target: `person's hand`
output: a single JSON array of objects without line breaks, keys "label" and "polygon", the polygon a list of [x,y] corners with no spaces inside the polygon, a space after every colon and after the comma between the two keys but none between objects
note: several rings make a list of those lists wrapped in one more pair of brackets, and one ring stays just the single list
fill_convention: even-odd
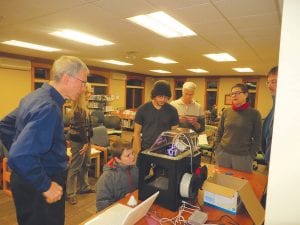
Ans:
[{"label": "person's hand", "polygon": [[97,146],[97,150],[103,151],[107,150],[107,148],[102,146]]},{"label": "person's hand", "polygon": [[81,149],[79,153],[81,154],[79,155],[84,155],[89,148],[89,145],[88,144],[84,144],[82,149]]},{"label": "person's hand", "polygon": [[192,116],[188,117],[187,116],[187,121],[192,124],[196,123],[197,122],[197,118]]},{"label": "person's hand", "polygon": [[191,123],[193,127],[197,130],[201,128],[201,124],[196,121],[195,121]]},{"label": "person's hand", "polygon": [[185,116],[179,116],[179,119],[180,123],[186,123],[187,121],[187,117]]},{"label": "person's hand", "polygon": [[50,204],[54,203],[60,200],[63,194],[63,189],[60,185],[55,182],[52,181],[50,187],[47,191],[42,193],[42,194],[45,198],[46,202]]}]

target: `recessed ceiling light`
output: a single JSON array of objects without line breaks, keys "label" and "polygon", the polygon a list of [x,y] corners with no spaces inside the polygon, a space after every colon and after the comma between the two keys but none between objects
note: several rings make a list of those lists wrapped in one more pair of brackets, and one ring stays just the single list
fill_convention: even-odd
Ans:
[{"label": "recessed ceiling light", "polygon": [[60,51],[61,49],[54,48],[46,46],[35,44],[27,42],[20,41],[14,40],[11,40],[2,42],[4,44],[20,47],[32,49],[36,50],[49,52]]},{"label": "recessed ceiling light", "polygon": [[170,64],[179,63],[175,61],[164,57],[147,57],[149,58],[144,58],[144,59],[152,61],[159,63],[166,64]]},{"label": "recessed ceiling light", "polygon": [[99,46],[110,45],[115,44],[111,42],[103,39],[101,39],[91,35],[68,29],[65,29],[61,31],[56,31],[49,34],[56,36],[70,40],[76,41],[82,43],[94,46]]},{"label": "recessed ceiling light", "polygon": [[172,73],[170,71],[160,70],[150,70],[150,71],[158,73]]},{"label": "recessed ceiling light", "polygon": [[127,19],[156,33],[167,38],[172,38],[197,35],[196,34],[196,33],[164,12],[160,11],[156,12],[144,15],[140,15],[128,18]]},{"label": "recessed ceiling light", "polygon": [[114,60],[99,60],[102,62],[112,64],[123,66],[129,66],[134,64],[132,64],[120,61]]},{"label": "recessed ceiling light", "polygon": [[197,73],[208,73],[208,71],[200,68],[196,68],[194,69],[186,69],[189,71]]},{"label": "recessed ceiling light", "polygon": [[234,68],[232,69],[238,72],[255,72],[250,68]]},{"label": "recessed ceiling light", "polygon": [[234,57],[227,53],[219,53],[215,54],[205,54],[203,55],[215,61],[221,62],[230,61],[237,61]]}]

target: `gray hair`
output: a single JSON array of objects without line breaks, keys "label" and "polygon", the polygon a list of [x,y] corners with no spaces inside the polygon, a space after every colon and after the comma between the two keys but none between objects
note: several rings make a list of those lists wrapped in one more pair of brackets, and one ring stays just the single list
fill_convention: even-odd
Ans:
[{"label": "gray hair", "polygon": [[197,85],[195,83],[191,82],[185,82],[183,85],[183,89],[191,90],[194,91],[197,87]]},{"label": "gray hair", "polygon": [[51,74],[51,79],[56,81],[56,82],[60,81],[62,77],[64,74],[68,74],[70,76],[74,76],[81,72],[82,71],[87,71],[89,74],[89,70],[88,68],[84,62],[78,58],[73,56],[61,56],[61,57],[54,61],[53,65],[51,69],[50,76]]}]

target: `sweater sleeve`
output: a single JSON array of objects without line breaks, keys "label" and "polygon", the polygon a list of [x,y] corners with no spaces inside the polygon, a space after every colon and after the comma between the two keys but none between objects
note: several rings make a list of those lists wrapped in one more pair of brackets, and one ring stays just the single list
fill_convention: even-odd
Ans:
[{"label": "sweater sleeve", "polygon": [[221,117],[221,119],[219,123],[217,132],[216,133],[215,147],[214,151],[215,150],[218,148],[218,144],[219,145],[224,132],[224,118],[225,120],[224,111]]},{"label": "sweater sleeve", "polygon": [[111,181],[112,181],[110,173],[103,173],[102,175],[97,182],[96,187],[96,210],[97,212],[109,206],[115,202],[115,201],[113,193],[113,189],[114,185]]},{"label": "sweater sleeve", "polygon": [[86,126],[85,121],[85,113],[81,109],[74,112],[74,116],[71,123],[72,125],[71,127],[77,132],[79,133],[80,138],[82,142],[83,143],[87,143],[88,141]]}]

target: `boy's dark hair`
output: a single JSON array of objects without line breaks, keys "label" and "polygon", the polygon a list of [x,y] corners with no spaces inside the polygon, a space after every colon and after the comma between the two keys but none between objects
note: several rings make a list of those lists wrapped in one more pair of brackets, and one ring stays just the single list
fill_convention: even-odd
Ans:
[{"label": "boy's dark hair", "polygon": [[170,85],[169,82],[168,82],[164,80],[159,80],[155,82],[153,88],[151,92],[151,99],[155,98],[157,96],[165,96],[170,98],[172,96],[171,91]]},{"label": "boy's dark hair", "polygon": [[267,75],[268,78],[270,75],[278,75],[278,66],[274,66],[276,67],[271,68]]},{"label": "boy's dark hair", "polygon": [[231,90],[235,88],[239,88],[242,92],[247,93],[248,93],[248,88],[245,84],[241,83],[239,83],[235,85],[231,88]]},{"label": "boy's dark hair", "polygon": [[112,157],[116,157],[120,159],[120,158],[122,154],[125,149],[130,149],[132,148],[132,144],[130,142],[120,138],[118,139],[112,143],[111,147]]}]

